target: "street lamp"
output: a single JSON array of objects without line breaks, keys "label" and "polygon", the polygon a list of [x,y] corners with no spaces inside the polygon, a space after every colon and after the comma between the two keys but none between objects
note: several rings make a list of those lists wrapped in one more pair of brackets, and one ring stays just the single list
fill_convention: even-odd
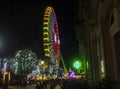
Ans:
[{"label": "street lamp", "polygon": [[44,65],[45,62],[42,60],[40,62],[41,65]]},{"label": "street lamp", "polygon": [[43,73],[45,61],[41,60],[39,64],[41,66],[42,72],[42,81],[43,79]]}]

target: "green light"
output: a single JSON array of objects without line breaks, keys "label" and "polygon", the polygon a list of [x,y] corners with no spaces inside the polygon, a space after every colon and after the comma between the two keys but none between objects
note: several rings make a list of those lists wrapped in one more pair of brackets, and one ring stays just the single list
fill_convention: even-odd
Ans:
[{"label": "green light", "polygon": [[82,64],[78,61],[75,61],[73,65],[75,67],[73,68],[80,69],[81,65]]}]

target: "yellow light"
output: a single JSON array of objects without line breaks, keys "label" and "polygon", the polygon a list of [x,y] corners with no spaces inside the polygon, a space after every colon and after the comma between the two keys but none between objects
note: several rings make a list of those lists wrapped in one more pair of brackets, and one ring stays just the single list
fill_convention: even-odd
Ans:
[{"label": "yellow light", "polygon": [[49,49],[45,49],[44,50],[46,53],[50,53],[50,50]]},{"label": "yellow light", "polygon": [[49,41],[49,38],[44,38],[44,41]]},{"label": "yellow light", "polygon": [[47,24],[48,26],[48,22],[44,22],[44,26],[45,25]]},{"label": "yellow light", "polygon": [[49,23],[51,14],[53,13],[51,12],[54,12],[52,8],[53,7],[47,7],[46,11],[45,9],[44,19],[42,20],[44,20],[43,27],[43,36],[44,46],[45,56],[50,57],[50,51],[49,47],[50,49],[49,45],[50,47],[49,43],[46,42],[50,42],[49,31],[50,30],[49,27],[50,24]]},{"label": "yellow light", "polygon": [[[48,14],[46,14],[43,16],[49,16],[49,12]],[[48,17],[44,17],[46,18]]]},{"label": "yellow light", "polygon": [[51,7],[47,7],[47,11],[51,11],[53,9]]},{"label": "yellow light", "polygon": [[45,56],[50,57],[50,54],[47,54],[46,52]]},{"label": "yellow light", "polygon": [[43,35],[47,35],[46,34],[48,35],[48,32],[44,32]]},{"label": "yellow light", "polygon": [[43,31],[45,29],[48,29],[48,27],[43,27]]},{"label": "yellow light", "polygon": [[49,46],[49,44],[45,43],[44,46]]},{"label": "yellow light", "polygon": [[[48,21],[50,19],[45,17],[44,20],[45,21],[47,20]],[[44,23],[45,23],[45,22],[44,22]]]},{"label": "yellow light", "polygon": [[46,48],[46,49],[43,50],[50,52],[50,49]]},{"label": "yellow light", "polygon": [[46,62],[43,61],[41,61],[40,64],[42,65]]}]

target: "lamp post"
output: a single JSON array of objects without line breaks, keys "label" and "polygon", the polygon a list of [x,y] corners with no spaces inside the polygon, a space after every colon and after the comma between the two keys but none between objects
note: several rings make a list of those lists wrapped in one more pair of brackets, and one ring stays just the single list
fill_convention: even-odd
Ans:
[{"label": "lamp post", "polygon": [[46,80],[46,70],[48,67],[48,63],[44,60],[40,60],[39,64],[42,74],[42,81],[43,79],[43,73],[45,76],[44,77]]},{"label": "lamp post", "polygon": [[43,79],[43,73],[45,61],[41,60],[40,59],[39,65],[41,69],[42,74],[41,72],[42,76],[42,81]]}]

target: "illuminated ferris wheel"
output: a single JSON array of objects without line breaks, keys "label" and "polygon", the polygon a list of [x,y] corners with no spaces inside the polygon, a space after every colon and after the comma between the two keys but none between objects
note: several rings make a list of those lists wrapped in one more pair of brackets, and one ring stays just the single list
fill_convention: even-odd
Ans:
[{"label": "illuminated ferris wheel", "polygon": [[51,7],[47,7],[44,14],[43,25],[43,38],[44,44],[43,42],[44,46],[44,51],[45,57],[49,58],[52,63],[57,64],[55,65],[59,67],[60,57],[60,42],[59,33],[58,26],[57,22],[56,15],[53,8]]}]

